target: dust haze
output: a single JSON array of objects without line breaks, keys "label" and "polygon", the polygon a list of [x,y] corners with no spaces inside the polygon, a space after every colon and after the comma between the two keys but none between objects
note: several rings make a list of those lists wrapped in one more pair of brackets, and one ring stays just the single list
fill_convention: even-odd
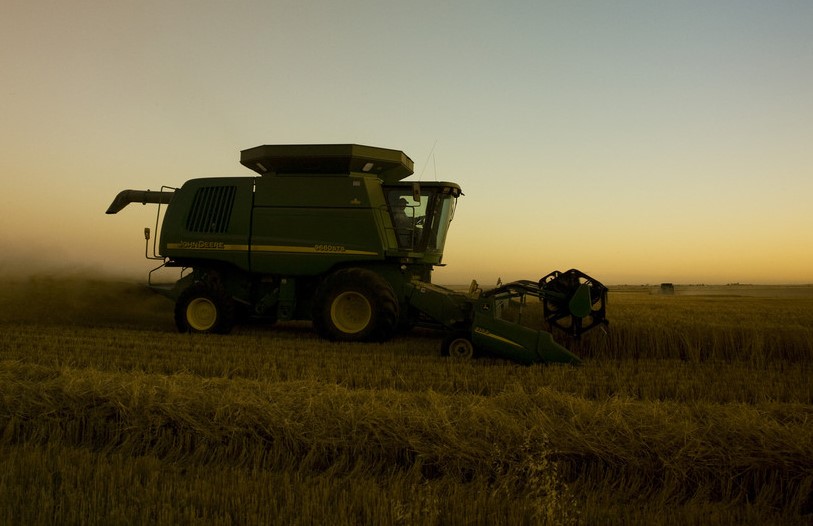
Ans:
[{"label": "dust haze", "polygon": [[5,285],[0,289],[0,323],[33,323],[50,325],[103,326],[123,326],[162,330],[173,330],[172,317],[173,305],[171,301],[156,294],[146,287],[146,274],[140,278],[114,274],[104,269],[72,264],[61,264],[44,260],[11,259],[0,262],[0,273],[4,278]]}]

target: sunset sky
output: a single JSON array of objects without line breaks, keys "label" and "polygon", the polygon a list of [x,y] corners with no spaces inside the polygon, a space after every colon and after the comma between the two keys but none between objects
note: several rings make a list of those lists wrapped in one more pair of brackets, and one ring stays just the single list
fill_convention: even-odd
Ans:
[{"label": "sunset sky", "polygon": [[536,279],[554,269],[578,268],[606,283],[813,283],[813,1],[794,1],[408,1],[86,1],[4,0],[0,22],[0,206],[1,269],[90,268],[143,280],[155,264],[144,259],[143,227],[154,225],[155,206],[132,205],[113,217],[103,213],[119,190],[178,186],[191,177],[254,175],[239,164],[239,150],[263,144],[356,143],[402,150],[416,162],[414,179],[456,181],[464,190],[435,282],[492,284],[497,279]]}]

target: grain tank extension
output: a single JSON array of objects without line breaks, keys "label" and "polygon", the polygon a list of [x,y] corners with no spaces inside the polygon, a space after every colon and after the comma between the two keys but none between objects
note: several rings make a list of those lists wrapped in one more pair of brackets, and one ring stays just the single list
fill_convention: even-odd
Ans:
[{"label": "grain tank extension", "polygon": [[[522,362],[579,362],[577,357],[555,342],[550,333],[517,322],[529,299],[537,298],[544,307],[538,311],[549,327],[560,329],[576,337],[593,327],[605,325],[606,287],[579,271],[554,272],[537,281],[518,281],[484,292],[474,284],[468,292],[456,291],[430,283],[433,266],[441,265],[446,237],[461,189],[457,183],[403,181],[413,173],[413,161],[401,151],[353,144],[332,145],[265,145],[242,151],[240,162],[259,175],[191,179],[178,188],[163,187],[161,191],[123,190],[106,211],[115,215],[130,203],[156,204],[162,221],[151,258],[162,260],[158,268],[179,267],[182,277],[172,286],[150,285],[175,301],[175,321],[179,331],[227,333],[241,320],[311,320],[318,335],[334,341],[386,341],[400,330],[422,325],[447,331],[442,351],[460,357],[471,357],[479,352],[499,355]],[[150,230],[144,229],[149,244]]]}]

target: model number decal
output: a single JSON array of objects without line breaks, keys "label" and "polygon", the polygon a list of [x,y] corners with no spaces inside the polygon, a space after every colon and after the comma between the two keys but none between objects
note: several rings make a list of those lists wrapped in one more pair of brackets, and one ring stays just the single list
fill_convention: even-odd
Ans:
[{"label": "model number decal", "polygon": [[321,252],[340,253],[346,252],[346,247],[341,245],[323,244],[316,244],[313,249],[317,252]]}]

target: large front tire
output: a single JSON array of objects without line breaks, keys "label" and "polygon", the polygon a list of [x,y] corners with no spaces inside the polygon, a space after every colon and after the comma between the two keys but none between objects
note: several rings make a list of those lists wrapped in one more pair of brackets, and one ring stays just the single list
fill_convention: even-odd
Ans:
[{"label": "large front tire", "polygon": [[396,331],[399,317],[399,304],[392,288],[388,282],[378,274],[367,269],[351,268],[337,271],[326,278],[317,290],[314,306],[313,321],[315,330],[321,337],[334,341],[384,341],[390,339]]},{"label": "large front tire", "polygon": [[234,302],[224,294],[208,286],[204,283],[199,282],[190,286],[182,292],[176,303],[175,310],[175,320],[177,328],[181,332],[212,333],[224,334],[230,332],[234,323]]}]

